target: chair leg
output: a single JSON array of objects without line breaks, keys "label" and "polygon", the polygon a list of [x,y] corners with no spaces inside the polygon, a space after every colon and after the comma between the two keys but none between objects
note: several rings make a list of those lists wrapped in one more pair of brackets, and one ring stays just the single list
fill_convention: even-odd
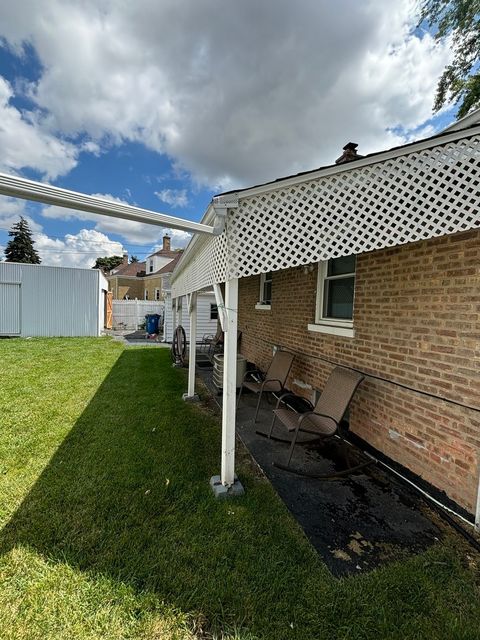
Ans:
[{"label": "chair leg", "polygon": [[257,421],[257,419],[261,401],[262,397],[263,391],[260,391],[255,413],[254,422],[255,424]]},{"label": "chair leg", "polygon": [[293,436],[290,448],[287,463],[286,467],[287,466],[291,465],[290,464],[294,449],[298,435],[299,431],[299,425],[295,428],[295,432]]},{"label": "chair leg", "polygon": [[239,405],[241,396],[242,395],[243,387],[243,382],[242,385],[240,387],[239,393],[236,406],[237,410],[238,410]]},{"label": "chair leg", "polygon": [[277,417],[275,413],[273,413],[273,416],[268,437],[271,438],[273,431],[274,425]]}]

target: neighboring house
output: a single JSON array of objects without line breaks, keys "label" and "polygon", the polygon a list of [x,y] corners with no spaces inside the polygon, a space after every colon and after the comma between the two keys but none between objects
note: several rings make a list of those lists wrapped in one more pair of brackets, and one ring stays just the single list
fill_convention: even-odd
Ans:
[{"label": "neighboring house", "polygon": [[99,336],[105,326],[107,310],[106,299],[108,284],[101,270],[70,268],[3,262],[0,265],[0,336],[41,337],[54,337]]},{"label": "neighboring house", "polygon": [[122,263],[110,271],[107,277],[109,289],[113,294],[113,299],[117,300],[132,299],[144,299],[144,287],[143,276],[145,276],[145,262],[140,262],[128,263],[128,254],[124,253]]},{"label": "neighboring house", "polygon": [[428,139],[364,157],[356,156],[355,145],[347,145],[337,164],[214,198],[201,222],[211,224],[218,210],[227,210],[227,232],[216,237],[196,236],[189,244],[172,277],[173,304],[176,298],[226,282],[226,317],[236,318],[238,284],[238,327],[242,332],[241,353],[264,369],[278,346],[296,353],[288,385],[294,392],[314,398],[336,364],[360,371],[366,376],[351,405],[349,422],[351,432],[441,492],[480,520],[479,497],[480,417],[480,110],[477,117]]},{"label": "neighboring house", "polygon": [[[163,286],[162,286],[164,270],[174,261],[178,260],[181,250],[171,251],[171,237],[164,235],[162,249],[148,256],[145,262],[128,263],[128,254],[124,254],[122,263],[111,271],[107,277],[110,289],[113,293],[113,298],[117,300],[130,299],[137,299],[155,301],[160,301],[164,299]],[[166,272],[171,273],[171,270]]]}]

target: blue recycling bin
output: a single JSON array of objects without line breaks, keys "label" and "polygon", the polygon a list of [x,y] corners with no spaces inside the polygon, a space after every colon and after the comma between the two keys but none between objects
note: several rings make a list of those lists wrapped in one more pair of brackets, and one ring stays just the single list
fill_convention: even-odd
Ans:
[{"label": "blue recycling bin", "polygon": [[159,324],[160,314],[147,314],[145,317],[146,322],[145,327],[146,325],[146,333],[151,334],[158,333],[159,329]]}]

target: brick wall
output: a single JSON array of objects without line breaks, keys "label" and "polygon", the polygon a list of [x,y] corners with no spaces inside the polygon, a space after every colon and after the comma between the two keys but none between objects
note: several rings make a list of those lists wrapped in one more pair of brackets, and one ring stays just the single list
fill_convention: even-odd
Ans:
[{"label": "brick wall", "polygon": [[136,299],[143,300],[144,296],[144,284],[142,278],[130,278],[112,277],[109,281],[109,288],[113,294],[113,298],[117,300],[123,300],[126,294],[131,300]]},{"label": "brick wall", "polygon": [[354,318],[355,338],[346,338],[307,331],[307,324],[314,322],[317,275],[316,269],[308,274],[300,267],[274,273],[271,311],[255,310],[259,295],[259,275],[240,280],[239,327],[243,331],[241,351],[249,359],[264,368],[271,360],[273,343],[293,350],[297,353],[288,386],[298,393],[311,397],[313,388],[321,389],[333,363],[354,367],[370,375],[359,389],[350,410],[350,429],[375,447],[447,493],[455,501],[470,511],[474,512],[477,492],[480,437],[480,413],[469,407],[480,407],[480,231],[475,231],[361,255],[357,260]]},{"label": "brick wall", "polygon": [[162,299],[162,280],[161,276],[152,276],[143,278],[144,290],[148,292],[148,301],[155,301],[155,290],[156,288],[160,289],[160,299]]}]

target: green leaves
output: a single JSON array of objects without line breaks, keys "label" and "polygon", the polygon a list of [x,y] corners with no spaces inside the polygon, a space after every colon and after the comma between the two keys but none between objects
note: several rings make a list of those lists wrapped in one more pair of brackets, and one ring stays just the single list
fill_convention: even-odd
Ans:
[{"label": "green leaves", "polygon": [[436,29],[435,40],[451,39],[451,46],[454,52],[454,58],[451,64],[446,67],[438,83],[434,107],[435,112],[439,111],[445,103],[452,102],[460,105],[456,118],[461,118],[480,105],[480,0],[424,0],[421,11],[421,22],[425,21],[430,27]]}]

